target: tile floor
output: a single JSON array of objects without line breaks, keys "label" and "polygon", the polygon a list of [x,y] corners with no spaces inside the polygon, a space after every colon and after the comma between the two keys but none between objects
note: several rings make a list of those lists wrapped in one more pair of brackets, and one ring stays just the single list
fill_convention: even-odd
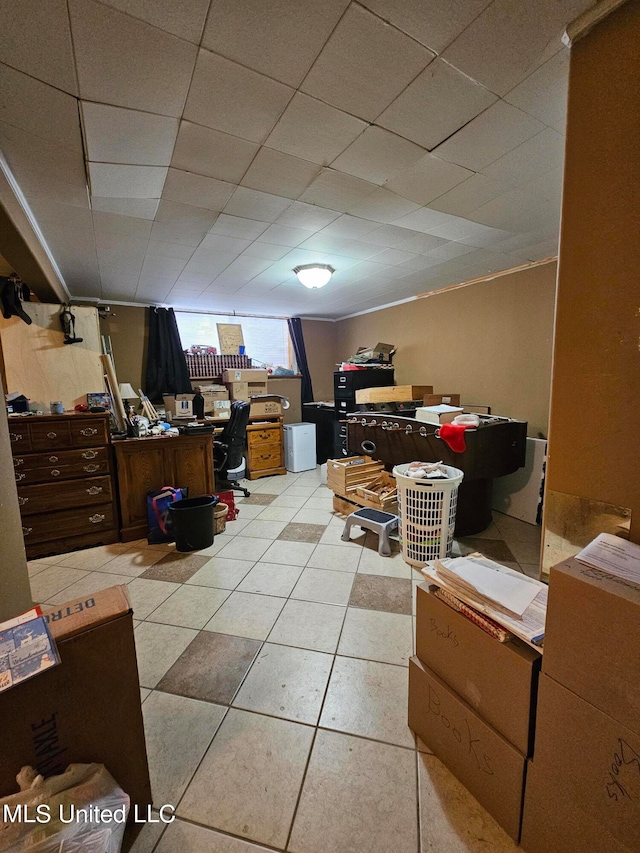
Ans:
[{"label": "tile floor", "polygon": [[[407,667],[413,644],[413,592],[422,575],[403,562],[396,543],[389,559],[377,555],[377,538],[369,532],[342,543],[343,518],[332,513],[331,492],[320,483],[320,470],[264,479],[248,484],[253,496],[238,500],[240,514],[207,550],[178,554],[172,546],[148,546],[146,540],[105,546],[29,563],[34,599],[56,604],[117,583],[128,584],[133,605],[142,697],[155,808],[167,803],[177,806],[178,819],[170,825],[147,824],[130,848],[135,853],[258,853],[269,849],[294,853],[506,853],[519,849],[407,727]],[[528,573],[537,574],[540,529],[496,513],[494,523],[480,535],[455,542],[456,554],[477,550]]]}]

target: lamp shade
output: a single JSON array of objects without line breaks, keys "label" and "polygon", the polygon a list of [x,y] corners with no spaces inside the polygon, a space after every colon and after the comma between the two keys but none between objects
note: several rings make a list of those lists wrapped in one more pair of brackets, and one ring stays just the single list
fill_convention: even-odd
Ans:
[{"label": "lamp shade", "polygon": [[120,395],[122,399],[138,399],[139,395],[135,391],[130,383],[120,383],[119,386]]},{"label": "lamp shade", "polygon": [[310,289],[316,289],[322,287],[328,283],[332,275],[336,271],[330,265],[320,264],[308,264],[295,267],[293,271],[296,275],[299,281],[306,287]]}]

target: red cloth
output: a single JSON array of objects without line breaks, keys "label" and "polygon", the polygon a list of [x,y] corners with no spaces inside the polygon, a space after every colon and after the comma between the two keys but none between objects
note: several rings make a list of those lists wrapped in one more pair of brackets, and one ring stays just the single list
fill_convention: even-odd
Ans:
[{"label": "red cloth", "polygon": [[441,425],[439,429],[438,436],[447,443],[451,450],[457,453],[463,453],[466,449],[466,445],[464,437],[464,431],[474,425],[468,425],[447,423]]}]

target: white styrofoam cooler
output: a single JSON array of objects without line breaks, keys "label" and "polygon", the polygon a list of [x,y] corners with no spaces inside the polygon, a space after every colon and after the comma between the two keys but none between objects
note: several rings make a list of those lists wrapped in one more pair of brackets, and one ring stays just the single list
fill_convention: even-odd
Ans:
[{"label": "white styrofoam cooler", "polygon": [[315,469],[316,465],[316,425],[312,423],[284,424],[284,440],[285,462],[286,469],[292,473]]}]

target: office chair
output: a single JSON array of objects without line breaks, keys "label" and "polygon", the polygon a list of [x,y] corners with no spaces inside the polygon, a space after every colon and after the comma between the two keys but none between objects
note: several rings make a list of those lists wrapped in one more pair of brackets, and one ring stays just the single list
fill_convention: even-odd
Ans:
[{"label": "office chair", "polygon": [[246,498],[250,496],[250,492],[236,481],[228,479],[228,471],[239,468],[243,464],[246,442],[246,433],[250,410],[250,402],[236,401],[231,404],[230,418],[219,437],[213,441],[214,471],[217,491],[232,490],[240,490]]}]

